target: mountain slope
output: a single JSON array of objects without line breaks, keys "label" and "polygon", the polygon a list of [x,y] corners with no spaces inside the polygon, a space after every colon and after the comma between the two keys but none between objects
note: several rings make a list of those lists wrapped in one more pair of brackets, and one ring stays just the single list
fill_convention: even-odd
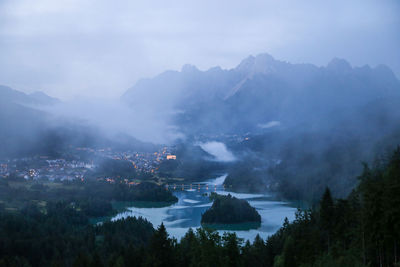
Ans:
[{"label": "mountain slope", "polygon": [[[119,133],[113,138],[107,137],[94,125],[86,121],[59,115],[59,116],[52,114],[52,109],[48,107],[61,102],[57,99],[53,98],[41,92],[37,92],[29,95],[12,89],[5,86],[0,86],[0,157],[12,158],[15,157],[24,157],[34,155],[47,155],[56,157],[68,150],[72,146],[101,147],[112,147],[116,149],[130,149],[134,148],[140,151],[154,151],[155,147],[153,144],[144,143],[130,136],[123,133]],[[65,104],[68,108],[72,108]]]},{"label": "mountain slope", "polygon": [[13,89],[7,86],[0,85],[0,102],[3,103],[11,103],[31,106],[50,105],[56,104],[60,102],[58,99],[51,97],[40,91],[35,92],[30,94],[26,94],[22,92]]},{"label": "mountain slope", "polygon": [[0,137],[1,147],[0,156],[13,155],[28,153],[31,147],[35,146],[41,131],[46,126],[47,114],[43,112],[24,105],[22,103],[29,105],[34,105],[36,101],[25,94],[11,89],[11,88],[0,86]]},{"label": "mountain slope", "polygon": [[352,68],[349,63],[341,59],[334,59],[325,67],[319,67],[309,64],[293,64],[276,60],[266,53],[254,57],[245,58],[236,68],[228,70],[213,68],[206,71],[201,71],[192,66],[185,65],[180,72],[167,71],[154,78],[140,81],[123,95],[122,99],[131,106],[140,110],[141,106],[145,110],[150,109],[158,113],[166,112],[172,114],[170,118],[172,123],[179,127],[187,134],[210,133],[244,133],[250,131],[259,131],[259,125],[263,125],[271,121],[279,121],[284,127],[292,127],[301,123],[312,122],[316,125],[324,126],[326,120],[341,120],[358,109],[372,101],[383,98],[400,97],[400,82],[388,67],[380,66],[373,68],[368,66]]},{"label": "mountain slope", "polygon": [[[127,104],[132,106],[140,98],[146,105],[146,110],[170,111],[169,121],[189,137],[198,136],[211,140],[215,138],[225,141],[238,158],[228,175],[226,183],[239,191],[253,191],[256,184],[257,191],[276,190],[286,198],[315,200],[328,184],[336,195],[344,196],[349,193],[357,182],[355,178],[362,167],[361,161],[372,162],[375,155],[381,154],[400,143],[400,82],[388,67],[381,65],[373,68],[369,66],[353,67],[345,60],[336,58],[323,67],[319,67],[309,64],[293,64],[277,60],[266,53],[255,57],[251,56],[245,59],[235,68],[228,70],[217,68],[201,71],[192,66],[183,68],[181,72],[166,72],[154,78],[139,82],[122,97]],[[228,138],[224,140],[225,134],[241,136],[245,134],[247,138],[242,141],[232,141]],[[162,102],[165,101],[169,104],[160,109],[151,100]]]}]

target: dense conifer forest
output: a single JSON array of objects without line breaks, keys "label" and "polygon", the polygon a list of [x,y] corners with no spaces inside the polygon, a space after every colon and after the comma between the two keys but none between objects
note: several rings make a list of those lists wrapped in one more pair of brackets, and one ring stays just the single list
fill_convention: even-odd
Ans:
[{"label": "dense conifer forest", "polygon": [[363,171],[359,177],[359,184],[346,199],[334,199],[327,187],[319,204],[308,210],[298,210],[295,220],[290,222],[286,219],[280,230],[266,239],[257,236],[253,242],[242,240],[233,233],[226,233],[221,236],[218,232],[204,229],[189,230],[181,240],[170,238],[163,223],[155,229],[149,222],[141,218],[132,218],[96,225],[90,224],[88,215],[63,201],[47,203],[45,210],[34,206],[29,206],[17,211],[10,211],[0,206],[0,266],[275,266],[397,266],[399,261],[400,215],[400,147],[390,155],[378,161],[372,166],[365,165]]}]

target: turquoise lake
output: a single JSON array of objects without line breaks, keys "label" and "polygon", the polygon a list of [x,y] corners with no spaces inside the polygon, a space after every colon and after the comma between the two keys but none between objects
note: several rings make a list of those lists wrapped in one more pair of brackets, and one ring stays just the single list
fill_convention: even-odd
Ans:
[{"label": "turquoise lake", "polygon": [[[267,194],[256,194],[234,193],[225,191],[222,186],[226,174],[215,179],[211,179],[205,182],[201,182],[202,187],[193,186],[193,189],[182,189],[178,186],[170,188],[175,196],[179,199],[177,203],[167,207],[150,208],[144,207],[130,207],[125,211],[120,213],[111,219],[114,220],[130,216],[143,217],[150,221],[155,228],[163,222],[167,229],[170,235],[180,240],[188,230],[190,228],[196,229],[200,227],[201,215],[213,204],[205,193],[215,192],[219,194],[230,194],[238,198],[247,200],[251,206],[255,207],[262,217],[260,228],[247,230],[219,230],[220,234],[227,232],[235,232],[241,238],[252,241],[258,233],[264,239],[268,236],[276,232],[282,225],[286,216],[290,221],[294,219],[295,212],[298,208],[288,203],[274,200],[272,196]],[[228,229],[236,228],[231,225],[227,225]]]}]

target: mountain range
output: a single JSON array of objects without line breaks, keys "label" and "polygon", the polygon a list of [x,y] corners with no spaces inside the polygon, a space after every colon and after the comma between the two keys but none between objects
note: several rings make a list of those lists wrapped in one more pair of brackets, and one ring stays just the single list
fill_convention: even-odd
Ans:
[{"label": "mountain range", "polygon": [[185,65],[181,71],[167,71],[151,79],[142,79],[122,96],[122,100],[132,107],[156,110],[161,113],[166,112],[174,114],[172,122],[187,134],[212,133],[244,133],[250,131],[255,132],[278,125],[289,128],[301,125],[313,128],[331,127],[334,121],[341,121],[359,112],[369,104],[375,101],[391,101],[400,97],[400,82],[389,68],[383,65],[372,68],[368,65],[361,67],[353,67],[345,60],[335,58],[324,67],[320,67],[310,64],[292,64],[287,62],[276,60],[268,54],[261,54],[255,57],[251,56],[245,59],[236,68],[225,70],[217,67],[204,71],[198,70],[195,66]]},{"label": "mountain range", "polygon": [[[385,65],[353,67],[346,60],[335,58],[325,66],[320,67],[310,64],[293,64],[275,59],[266,53],[255,57],[251,56],[245,59],[234,68],[226,70],[216,67],[202,72],[192,65],[185,65],[181,71],[167,71],[151,79],[140,80],[121,97],[126,104],[133,108],[156,111],[169,114],[170,123],[187,137],[202,136],[211,139],[231,135],[242,136],[242,141],[234,142],[225,141],[237,158],[225,182],[235,190],[249,192],[271,190],[275,190],[288,199],[319,199],[321,193],[327,185],[338,196],[346,196],[358,182],[356,178],[362,169],[362,162],[373,162],[376,155],[382,155],[400,144],[400,82],[391,70]],[[279,163],[272,167],[271,160]]]},{"label": "mountain range", "polygon": [[[347,195],[357,182],[355,178],[362,168],[361,161],[373,162],[374,157],[400,144],[400,82],[390,69],[383,65],[372,67],[368,66],[354,67],[344,60],[335,58],[325,66],[320,67],[310,64],[293,64],[275,59],[266,53],[255,57],[250,56],[231,69],[216,67],[202,71],[191,65],[184,65],[180,71],[166,71],[152,78],[140,80],[122,96],[120,105],[127,105],[132,112],[122,109],[124,116],[116,112],[110,117],[120,120],[122,125],[129,124],[130,128],[144,128],[150,124],[161,125],[154,128],[162,135],[172,129],[184,137],[179,143],[183,148],[196,146],[199,136],[209,140],[221,139],[235,155],[236,161],[226,180],[239,191],[259,190],[264,191],[273,184],[290,199],[302,199],[311,192],[323,192],[323,187],[330,186],[333,192]],[[131,147],[147,149],[152,146],[141,143],[127,133],[110,138],[85,121],[56,117],[48,107],[59,104],[59,100],[49,97],[43,93],[25,94],[0,85],[0,138],[2,145],[0,156],[8,157],[42,153],[53,154],[72,145],[77,146],[110,145],[124,148]],[[187,159],[186,170],[193,169],[193,162]],[[130,114],[144,118],[130,121]],[[238,136],[235,142],[223,136]],[[90,112],[90,107],[85,107],[82,112]],[[270,161],[281,162],[271,167]],[[164,124],[169,126],[164,132]],[[253,185],[252,190],[245,185]],[[313,199],[321,197],[314,194]]]}]

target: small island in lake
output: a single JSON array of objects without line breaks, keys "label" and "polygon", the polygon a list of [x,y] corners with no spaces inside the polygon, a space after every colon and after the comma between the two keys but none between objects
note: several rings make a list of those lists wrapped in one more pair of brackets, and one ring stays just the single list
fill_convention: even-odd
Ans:
[{"label": "small island in lake", "polygon": [[235,230],[233,229],[242,230],[256,228],[260,227],[261,221],[261,217],[257,210],[253,207],[245,200],[239,199],[230,195],[219,195],[215,193],[211,193],[210,197],[213,201],[213,205],[202,216],[201,221],[202,225],[212,228],[224,230]]}]

